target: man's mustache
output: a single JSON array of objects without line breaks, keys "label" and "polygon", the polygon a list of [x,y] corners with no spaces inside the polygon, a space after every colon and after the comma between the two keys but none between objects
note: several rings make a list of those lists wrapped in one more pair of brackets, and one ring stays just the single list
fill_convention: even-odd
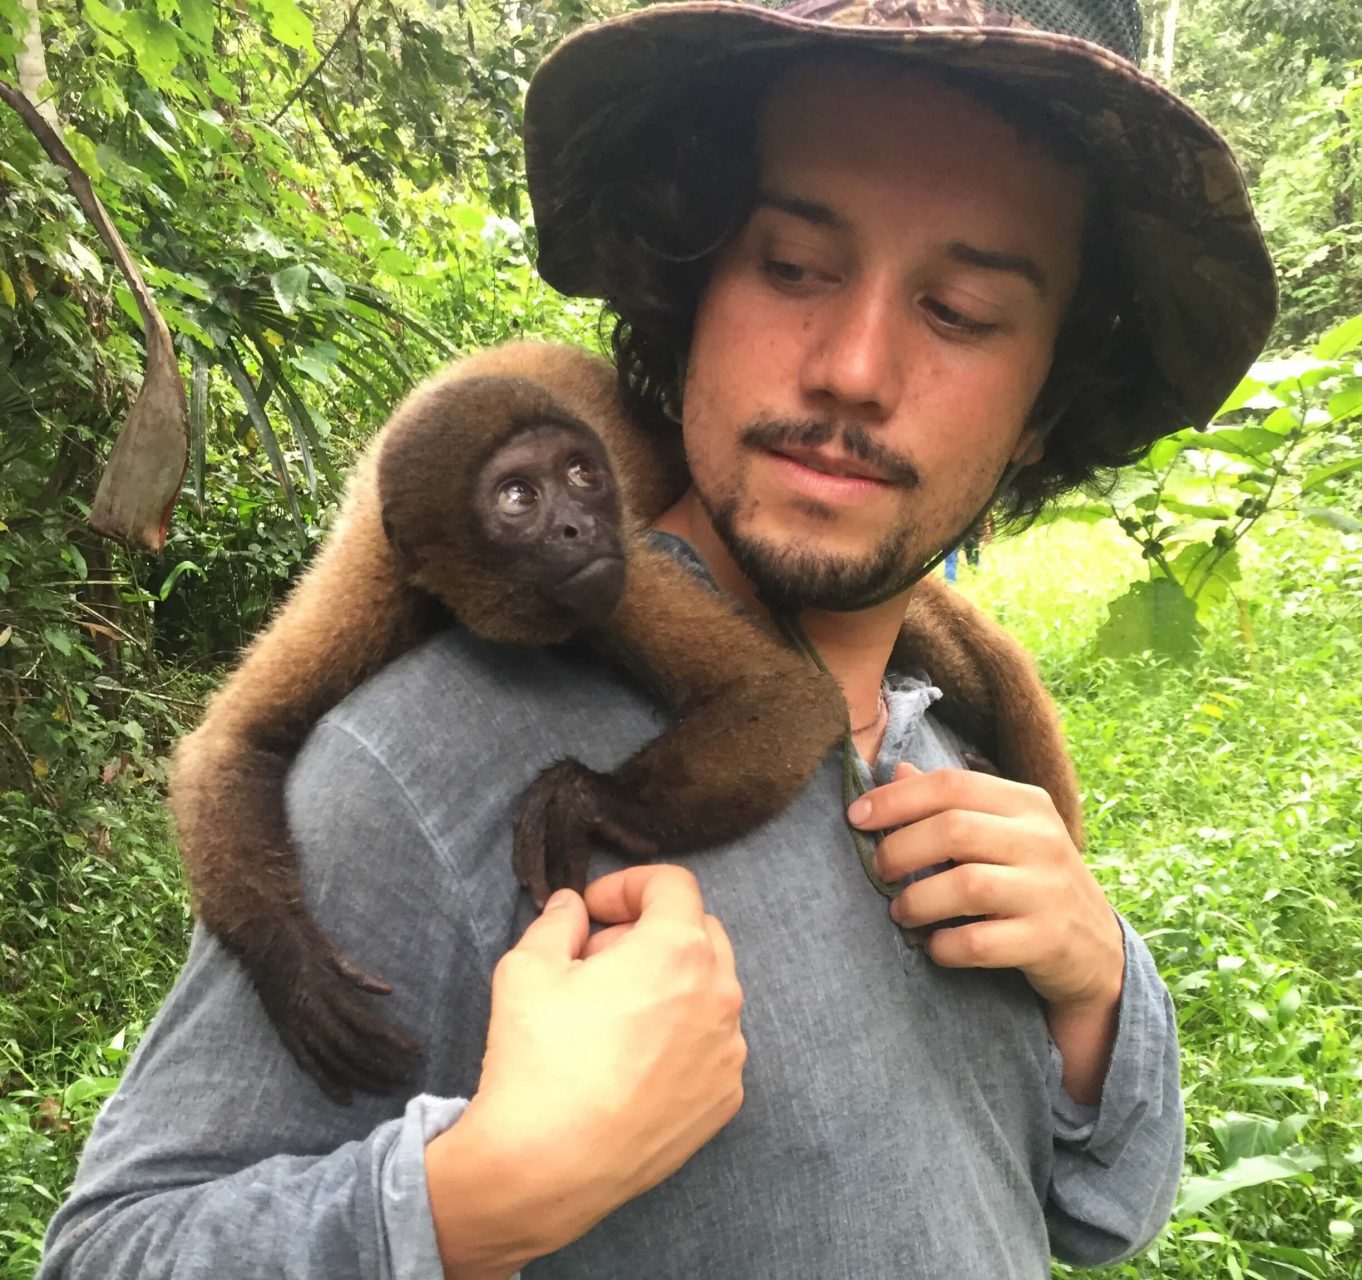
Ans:
[{"label": "man's mustache", "polygon": [[887,481],[906,487],[916,487],[920,482],[919,474],[911,462],[887,448],[858,423],[849,423],[840,427],[828,420],[759,419],[741,430],[738,440],[743,447],[776,451],[786,448],[819,448],[839,438],[842,452],[849,457],[866,464]]}]

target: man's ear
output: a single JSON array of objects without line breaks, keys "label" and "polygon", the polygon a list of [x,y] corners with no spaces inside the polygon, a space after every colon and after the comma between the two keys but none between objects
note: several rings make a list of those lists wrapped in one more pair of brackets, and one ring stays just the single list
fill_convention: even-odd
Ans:
[{"label": "man's ear", "polygon": [[1014,447],[1009,459],[1011,463],[1026,466],[1033,465],[1041,460],[1044,455],[1044,439],[1038,427],[1030,425],[1024,429]]}]

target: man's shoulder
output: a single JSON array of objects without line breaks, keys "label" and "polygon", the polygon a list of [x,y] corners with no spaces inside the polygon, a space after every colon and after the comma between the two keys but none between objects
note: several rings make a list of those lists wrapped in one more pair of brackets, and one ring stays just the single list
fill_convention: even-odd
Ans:
[{"label": "man's shoulder", "polygon": [[304,749],[305,757],[358,747],[407,789],[440,785],[460,770],[474,767],[484,776],[494,774],[510,781],[530,768],[529,778],[545,764],[569,754],[587,759],[612,755],[633,738],[635,724],[652,713],[630,682],[579,644],[542,648],[487,642],[463,628],[453,627],[436,634],[377,672],[322,718]]}]

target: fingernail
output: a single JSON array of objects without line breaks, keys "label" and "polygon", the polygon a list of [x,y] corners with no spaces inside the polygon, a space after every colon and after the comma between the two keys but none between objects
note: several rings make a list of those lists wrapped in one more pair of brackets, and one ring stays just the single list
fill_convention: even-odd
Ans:
[{"label": "fingernail", "polygon": [[568,905],[571,897],[571,891],[567,890],[558,890],[552,894],[546,902],[543,909],[546,911],[553,910]]},{"label": "fingernail", "polygon": [[854,801],[849,807],[847,813],[848,820],[853,824],[859,824],[865,821],[870,816],[872,809],[872,803],[863,796]]}]

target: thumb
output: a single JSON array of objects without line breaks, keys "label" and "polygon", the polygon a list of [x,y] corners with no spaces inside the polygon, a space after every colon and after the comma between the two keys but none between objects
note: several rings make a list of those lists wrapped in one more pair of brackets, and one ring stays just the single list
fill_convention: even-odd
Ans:
[{"label": "thumb", "polygon": [[517,945],[516,950],[526,949],[548,960],[574,960],[580,958],[589,934],[589,920],[582,896],[574,891],[565,889],[555,892],[548,900],[540,916],[532,922]]},{"label": "thumb", "polygon": [[896,780],[908,777],[920,775],[921,771],[915,766],[906,760],[900,762],[895,766],[894,779]]}]

